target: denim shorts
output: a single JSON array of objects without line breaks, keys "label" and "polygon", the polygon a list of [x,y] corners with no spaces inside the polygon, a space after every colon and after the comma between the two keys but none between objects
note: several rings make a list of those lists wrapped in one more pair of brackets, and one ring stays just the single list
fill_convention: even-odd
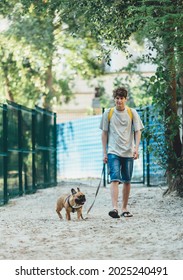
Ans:
[{"label": "denim shorts", "polygon": [[131,182],[131,178],[132,176],[134,159],[131,157],[121,157],[114,154],[108,154],[108,172],[110,176],[110,182],[115,181],[117,181],[121,183],[129,183]]}]

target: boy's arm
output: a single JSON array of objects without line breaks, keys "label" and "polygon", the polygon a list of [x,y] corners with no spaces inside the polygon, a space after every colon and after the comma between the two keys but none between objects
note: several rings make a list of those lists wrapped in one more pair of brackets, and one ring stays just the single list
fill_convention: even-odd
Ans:
[{"label": "boy's arm", "polygon": [[103,154],[103,159],[104,163],[107,163],[107,144],[108,136],[108,132],[103,130],[102,133],[102,140]]},{"label": "boy's arm", "polygon": [[139,157],[139,148],[141,137],[141,131],[139,130],[137,131],[135,131],[135,144],[133,156],[135,160],[136,159]]}]

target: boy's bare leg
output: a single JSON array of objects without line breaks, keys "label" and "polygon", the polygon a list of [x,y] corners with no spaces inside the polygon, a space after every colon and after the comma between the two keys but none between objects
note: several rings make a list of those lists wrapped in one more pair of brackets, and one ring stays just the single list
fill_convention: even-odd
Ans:
[{"label": "boy's bare leg", "polygon": [[131,183],[124,183],[123,186],[123,194],[122,209],[122,213],[125,213],[123,212],[129,213],[124,216],[130,217],[134,215],[130,214],[127,208],[128,204],[129,194],[130,196]]},{"label": "boy's bare leg", "polygon": [[119,182],[115,181],[113,182],[112,182],[110,187],[111,191],[111,193],[112,205],[114,209],[118,210],[118,202],[119,188],[118,189]]},{"label": "boy's bare leg", "polygon": [[119,182],[115,181],[116,182],[112,182],[110,187],[111,193],[111,198],[112,202],[113,210],[109,212],[109,216],[111,216],[113,218],[120,218],[120,217],[118,213],[118,198],[119,190],[118,188]]}]

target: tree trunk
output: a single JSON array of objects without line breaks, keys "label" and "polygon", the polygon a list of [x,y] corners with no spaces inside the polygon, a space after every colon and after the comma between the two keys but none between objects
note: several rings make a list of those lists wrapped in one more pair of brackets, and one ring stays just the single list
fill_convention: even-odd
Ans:
[{"label": "tree trunk", "polygon": [[5,87],[6,99],[10,101],[14,102],[14,99],[13,94],[10,88],[10,84],[7,73],[4,71],[5,81]]},{"label": "tree trunk", "polygon": [[168,100],[165,111],[165,138],[167,142],[168,148],[168,152],[167,175],[168,189],[166,193],[176,190],[179,194],[183,193],[183,187],[182,168],[180,164],[181,155],[182,151],[182,146],[180,136],[180,132],[178,122],[177,110],[178,112],[177,103],[177,86],[176,75],[175,58],[175,54],[174,43],[174,39],[175,30],[173,30],[173,25],[171,21],[169,21],[168,26],[171,26],[167,31],[170,36],[164,40],[165,60],[165,66],[167,70],[167,74],[169,78],[169,84],[167,92],[167,96]]},{"label": "tree trunk", "polygon": [[50,109],[51,108],[50,103],[51,98],[52,98],[55,91],[53,87],[53,83],[52,68],[52,64],[50,63],[51,64],[47,67],[46,76],[45,85],[48,90],[48,94],[45,95],[45,97],[43,107],[47,109]]},{"label": "tree trunk", "polygon": [[[183,159],[183,72],[182,72],[179,78],[180,87],[181,99],[181,110],[182,116],[181,123],[182,137],[182,151],[181,156]],[[183,53],[182,55],[182,61],[183,59]]]},{"label": "tree trunk", "polygon": [[183,24],[181,20],[179,27],[178,25],[177,31],[178,35],[177,36],[178,40],[177,44],[178,70],[178,83],[180,94],[180,100],[182,117],[180,120],[181,124],[180,128],[182,131],[182,140],[181,147],[180,166],[180,175],[177,179],[176,186],[176,190],[178,191],[179,195],[183,197],[183,40],[181,34],[182,36],[183,28]]},{"label": "tree trunk", "polygon": [[179,35],[182,34],[183,34],[183,25],[181,22],[181,26],[180,26],[177,28],[178,36],[180,36],[180,40],[178,40],[177,47],[178,65],[178,84],[180,92],[180,96],[181,96],[180,100],[181,108],[182,117],[181,121],[182,137],[182,149],[181,147],[182,152],[181,155],[183,159],[183,41],[182,36]]}]

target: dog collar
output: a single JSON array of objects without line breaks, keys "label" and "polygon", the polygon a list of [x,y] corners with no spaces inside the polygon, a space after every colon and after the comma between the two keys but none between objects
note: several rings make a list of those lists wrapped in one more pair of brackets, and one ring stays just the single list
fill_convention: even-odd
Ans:
[{"label": "dog collar", "polygon": [[77,205],[77,204],[72,206],[70,203],[69,199],[71,195],[69,195],[66,199],[65,201],[68,203],[69,207],[73,208],[72,209],[73,214],[76,210],[77,209],[81,208],[83,206],[81,205]]}]

